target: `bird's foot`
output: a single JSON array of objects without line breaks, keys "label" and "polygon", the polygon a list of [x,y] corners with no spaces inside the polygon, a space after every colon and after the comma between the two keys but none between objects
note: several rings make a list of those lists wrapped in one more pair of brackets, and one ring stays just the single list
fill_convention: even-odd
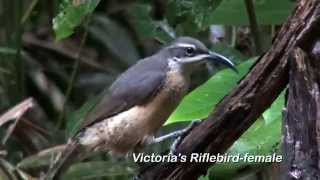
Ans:
[{"label": "bird's foot", "polygon": [[140,180],[140,177],[137,175],[136,175],[132,177],[132,180]]},{"label": "bird's foot", "polygon": [[182,141],[183,138],[195,127],[200,124],[201,120],[199,119],[195,120],[193,120],[186,128],[176,131],[174,131],[178,134],[179,134],[175,139],[171,146],[170,147],[170,154],[176,154],[176,150],[178,146]]},{"label": "bird's foot", "polygon": [[199,124],[200,124],[201,120],[197,119],[198,120],[193,120],[186,128],[172,132],[168,134],[158,137],[149,141],[148,144],[156,144],[164,141],[170,139],[175,139],[173,143],[170,147],[170,153],[173,154],[175,153],[177,147],[181,142],[181,141],[193,128]]}]

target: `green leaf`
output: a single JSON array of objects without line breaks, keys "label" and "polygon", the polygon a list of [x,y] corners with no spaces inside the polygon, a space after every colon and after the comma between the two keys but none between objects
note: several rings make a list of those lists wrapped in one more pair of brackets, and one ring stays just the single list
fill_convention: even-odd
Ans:
[{"label": "green leaf", "polygon": [[[231,70],[226,69],[219,72],[211,78],[204,84],[193,91],[184,98],[182,102],[166,123],[167,124],[183,121],[190,121],[190,120],[206,118],[212,110],[212,109],[236,84],[248,71],[254,62],[255,57],[237,66],[240,75],[234,74]],[[229,154],[243,154],[248,153],[252,155],[267,155],[277,151],[281,133],[281,122],[282,116],[281,112],[284,105],[284,93],[282,93],[273,103],[270,108],[263,113],[263,116],[256,121],[233,145],[227,152]],[[211,169],[215,178],[222,178],[226,176],[230,179],[231,175],[234,175],[238,170],[247,166],[261,166],[261,164],[251,163],[240,162],[236,163],[218,163]]]},{"label": "green leaf", "polygon": [[13,55],[17,54],[17,50],[12,48],[6,47],[0,47],[0,54],[9,54]]},{"label": "green leaf", "polygon": [[201,176],[197,178],[199,179],[197,180],[210,180],[208,176]]},{"label": "green leaf", "polygon": [[92,162],[79,163],[72,166],[71,167],[63,178],[63,179],[67,180],[78,179],[89,179],[103,177],[126,176],[131,176],[134,174],[135,170],[134,166],[132,163],[126,162],[119,162],[115,163],[110,161],[109,162],[103,161],[90,161]]},{"label": "green leaf", "polygon": [[[188,0],[181,1],[177,0],[170,0],[167,9],[166,17],[168,21],[171,26],[176,27],[184,34],[191,34],[191,35],[203,30],[209,26],[213,24],[232,25],[248,25],[249,23],[244,1],[242,0],[200,0],[196,1]],[[264,25],[279,24],[283,23],[293,9],[295,2],[288,0],[280,0],[276,1],[272,0],[255,0],[254,5],[257,18],[259,24]]]},{"label": "green leaf", "polygon": [[126,28],[122,26],[118,23],[109,18],[105,15],[101,14],[96,14],[92,16],[90,24],[86,28],[92,37],[98,42],[102,44],[103,48],[107,49],[114,56],[125,63],[127,65],[131,65],[135,63],[139,59],[139,55],[137,51],[136,46]]},{"label": "green leaf", "polygon": [[280,118],[282,118],[282,109],[284,106],[285,100],[284,95],[285,97],[285,89],[276,100],[275,100],[270,108],[262,114],[263,118],[264,119],[266,124],[268,124]]},{"label": "green leaf", "polygon": [[22,169],[26,169],[41,168],[46,166],[50,164],[54,157],[64,149],[64,146],[57,146],[55,147],[46,149],[41,151],[36,154],[29,156],[20,161],[17,165],[18,168]]},{"label": "green leaf", "polygon": [[215,43],[217,44],[213,44],[211,49],[215,52],[220,54],[226,57],[231,60],[234,64],[238,64],[242,62],[243,62],[248,59],[248,58],[241,53],[241,52],[236,49],[226,45],[223,43]]},{"label": "green leaf", "polygon": [[76,1],[66,0],[61,5],[60,11],[58,15],[53,19],[53,29],[55,33],[57,41],[58,40],[60,40],[69,36],[73,33],[75,28],[80,25],[84,18],[94,10],[100,1],[101,0],[90,0],[80,1],[80,3],[79,4],[75,4]]},{"label": "green leaf", "polygon": [[74,135],[78,130],[79,129],[81,124],[88,113],[97,103],[100,97],[101,96],[98,96],[91,99],[87,102],[79,109],[75,111],[68,114],[66,120],[67,118],[66,132],[68,137],[70,137]]},{"label": "green leaf", "polygon": [[171,27],[165,22],[167,21],[160,21],[162,22],[154,21],[150,16],[151,6],[146,4],[133,4],[128,10],[129,15],[130,13],[130,18],[129,20],[137,33],[142,40],[145,39],[155,38],[164,43],[171,41],[173,37],[175,32],[171,32],[173,31]]},{"label": "green leaf", "polygon": [[197,88],[186,96],[175,111],[169,118],[166,123],[167,124],[179,122],[184,121],[190,121],[192,120],[206,118],[212,110],[212,106],[213,107],[233,88],[236,84],[248,71],[254,62],[256,58],[253,58],[237,66],[239,74],[236,73],[229,69],[225,69],[217,73],[212,77],[204,84]]},{"label": "green leaf", "polygon": [[[278,152],[279,144],[280,144],[281,132],[282,109],[284,105],[284,93],[281,93],[277,99],[273,103],[270,108],[266,110],[263,114],[267,114],[264,118],[260,118],[239,138],[232,146],[227,152],[227,154],[238,154],[243,155],[247,153],[251,155],[270,155]],[[237,163],[232,162],[226,163],[218,163],[213,166],[210,170],[210,174],[212,174],[214,178],[222,178],[229,179],[241,169],[247,166],[264,166],[267,164],[263,164],[244,162],[242,161]]]},{"label": "green leaf", "polygon": [[[262,25],[279,24],[285,21],[285,20],[293,9],[295,2],[288,0],[280,0],[276,1],[272,0],[255,0],[254,3],[255,10],[257,17],[258,23]],[[244,1],[232,0],[224,0],[217,9],[210,14],[207,18],[208,18],[209,25],[212,24],[237,25],[248,25],[249,23]]]},{"label": "green leaf", "polygon": [[200,29],[201,30],[211,24],[209,21],[208,17],[219,5],[222,1],[223,0],[199,0],[195,1],[191,0],[186,0],[182,1],[178,0],[171,0],[168,5],[167,15],[166,15],[170,23],[174,25],[182,23],[196,25],[192,28],[196,29]]}]

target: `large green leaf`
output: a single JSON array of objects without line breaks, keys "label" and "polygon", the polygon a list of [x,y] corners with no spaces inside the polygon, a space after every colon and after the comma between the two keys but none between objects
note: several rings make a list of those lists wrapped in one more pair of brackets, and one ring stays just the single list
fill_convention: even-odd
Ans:
[{"label": "large green leaf", "polygon": [[212,45],[211,49],[215,52],[220,54],[226,57],[232,61],[236,65],[241,63],[248,59],[245,55],[243,55],[240,51],[236,49],[226,45],[227,44],[221,43],[216,43]]},{"label": "large green leaf", "polygon": [[254,59],[251,59],[237,66],[239,74],[236,73],[229,69],[225,69],[217,73],[204,84],[197,88],[186,96],[173,114],[169,118],[166,123],[167,124],[184,121],[190,121],[190,120],[206,118],[209,114],[213,107],[226,95],[247,72],[254,62]]},{"label": "large green leaf", "polygon": [[[295,2],[288,0],[280,0],[276,1],[272,0],[254,0],[254,5],[257,17],[258,23],[264,25],[276,24],[280,24],[287,18],[294,6]],[[224,0],[216,10],[214,11],[207,17],[209,22],[212,24],[238,25],[248,25],[249,23],[247,14],[244,2],[244,0]]]},{"label": "large green leaf", "polygon": [[[171,116],[168,121],[167,124],[183,121],[187,121],[195,119],[201,119],[207,117],[212,110],[212,108],[236,85],[236,82],[246,74],[251,66],[254,62],[253,58],[237,66],[240,75],[235,74],[231,71],[227,69],[220,71],[210,79],[203,85],[196,89],[184,98],[184,99],[177,109]],[[284,105],[284,93],[282,93],[273,103],[270,108],[265,111],[261,117],[239,138],[227,152],[229,154],[238,154],[243,155],[247,153],[251,155],[268,155],[277,152],[281,133],[281,122],[282,116],[281,112]],[[265,166],[266,164],[251,163],[243,162],[234,163],[218,163],[212,168],[213,176],[217,178],[229,178],[239,170],[247,166]]]},{"label": "large green leaf", "polygon": [[[263,113],[263,117],[259,118],[241,137],[237,140],[227,152],[227,154],[239,154],[243,156],[247,153],[251,155],[270,155],[278,152],[279,145],[281,134],[281,124],[282,116],[281,112],[284,105],[284,93],[282,93],[273,103],[270,108]],[[234,175],[240,170],[245,167],[250,166],[266,166],[267,164],[252,163],[240,161],[241,162],[217,163],[210,169],[210,173],[213,177],[221,179],[230,179]]]},{"label": "large green leaf", "polygon": [[[74,28],[75,28],[80,25],[84,18],[94,10],[100,1],[101,0],[93,0],[77,1],[65,0],[61,5],[60,11],[58,15],[53,19],[53,28],[57,39],[59,40],[67,37],[74,33]],[[79,4],[74,3],[79,1]]]},{"label": "large green leaf", "polygon": [[266,111],[262,114],[263,118],[264,119],[266,124],[268,124],[281,117],[282,117],[282,109],[284,106],[285,100],[284,96],[285,92],[284,90],[279,97],[273,103],[271,107]]}]

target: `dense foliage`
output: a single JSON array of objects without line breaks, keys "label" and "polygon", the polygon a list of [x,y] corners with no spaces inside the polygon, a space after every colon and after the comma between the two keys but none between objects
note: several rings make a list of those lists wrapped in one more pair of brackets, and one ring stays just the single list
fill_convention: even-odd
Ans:
[{"label": "dense foliage", "polygon": [[[164,44],[179,36],[192,36],[198,38],[214,51],[221,53],[237,64],[238,74],[219,66],[209,64],[194,75],[192,89],[168,120],[161,133],[169,132],[184,126],[194,119],[205,119],[214,107],[236,84],[248,71],[261,54],[270,46],[272,38],[291,11],[295,3],[288,0],[254,0],[255,19],[258,23],[258,28],[249,21],[245,1],[233,0],[200,0],[136,1],[90,0],[18,1],[5,0],[0,2],[0,115],[0,132],[1,136],[0,155],[0,177],[6,179],[38,177],[52,159],[53,155],[61,149],[59,145],[65,143],[67,138],[74,133],[86,114],[118,75],[138,60],[155,52]],[[254,124],[227,152],[232,153],[269,154],[279,152],[281,122],[281,112],[284,102],[284,96],[282,93],[273,104]],[[137,168],[130,158],[119,158],[104,154],[92,157],[88,161],[75,164],[65,175],[65,179],[96,178],[127,179],[135,174]],[[221,163],[213,166],[206,177],[200,179],[225,179],[246,177],[251,178],[258,172],[267,174],[274,170],[275,164],[240,163]],[[14,107],[28,97],[32,97],[35,101],[30,109],[20,117],[16,114],[23,111],[20,106]],[[168,147],[167,143],[148,148],[148,151],[163,153]],[[255,35],[251,29],[259,30]],[[262,51],[256,47],[262,47]]]}]

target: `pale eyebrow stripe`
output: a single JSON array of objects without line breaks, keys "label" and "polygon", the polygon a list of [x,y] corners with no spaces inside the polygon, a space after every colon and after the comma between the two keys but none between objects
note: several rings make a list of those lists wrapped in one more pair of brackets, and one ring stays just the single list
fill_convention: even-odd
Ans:
[{"label": "pale eyebrow stripe", "polygon": [[189,47],[196,48],[195,45],[191,44],[188,44],[180,43],[178,44],[177,45],[177,46],[182,47]]},{"label": "pale eyebrow stripe", "polygon": [[167,47],[170,48],[184,47],[190,47],[196,49],[196,46],[192,44],[180,43]]},{"label": "pale eyebrow stripe", "polygon": [[194,60],[203,59],[208,57],[208,55],[206,55],[200,54],[202,55],[198,55],[191,57],[187,57],[183,59],[187,60],[191,60],[190,61]]}]

